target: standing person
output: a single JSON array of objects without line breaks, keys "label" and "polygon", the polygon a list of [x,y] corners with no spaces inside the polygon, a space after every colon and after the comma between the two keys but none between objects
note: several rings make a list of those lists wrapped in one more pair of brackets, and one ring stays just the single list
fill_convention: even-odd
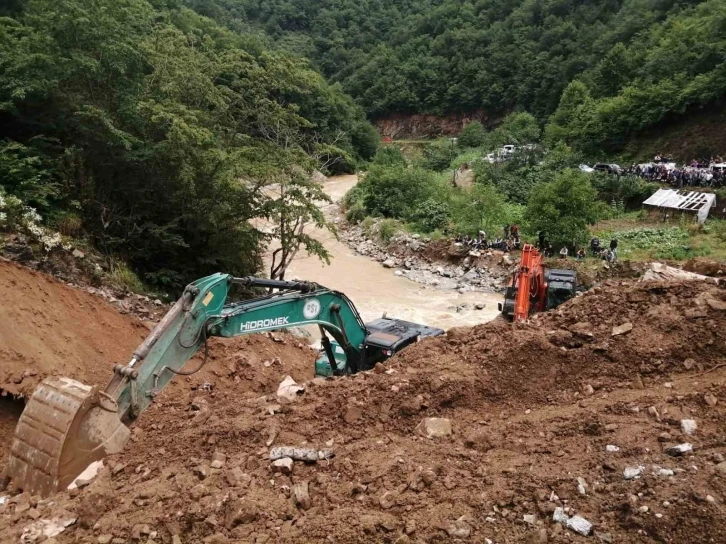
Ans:
[{"label": "standing person", "polygon": [[538,234],[538,246],[540,250],[540,251],[544,252],[546,248],[545,241],[545,232],[541,230]]},{"label": "standing person", "polygon": [[504,229],[504,240],[505,240],[509,239],[510,235],[510,226],[509,224],[505,224]]},{"label": "standing person", "polygon": [[612,262],[614,263],[617,259],[617,252],[618,242],[616,238],[612,238],[610,242],[610,249],[612,257]]}]

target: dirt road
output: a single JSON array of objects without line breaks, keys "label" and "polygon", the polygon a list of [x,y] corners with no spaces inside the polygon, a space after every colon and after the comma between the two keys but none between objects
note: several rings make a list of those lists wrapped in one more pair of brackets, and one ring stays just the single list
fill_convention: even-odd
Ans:
[{"label": "dirt road", "polygon": [[[440,290],[422,285],[394,275],[393,271],[382,267],[379,263],[358,254],[334,237],[330,232],[317,229],[313,233],[334,256],[329,266],[304,252],[300,253],[289,268],[288,277],[307,279],[346,293],[354,302],[366,321],[379,317],[385,312],[390,316],[448,329],[455,326],[472,325],[490,321],[498,315],[497,303],[502,300],[501,294],[471,293],[460,294],[456,291]],[[326,193],[337,203],[352,186],[357,183],[357,175],[332,177],[325,184]],[[485,310],[473,310],[475,303],[486,303]],[[470,308],[456,312],[456,306],[467,303]],[[331,216],[338,204],[332,204],[328,206]]]}]

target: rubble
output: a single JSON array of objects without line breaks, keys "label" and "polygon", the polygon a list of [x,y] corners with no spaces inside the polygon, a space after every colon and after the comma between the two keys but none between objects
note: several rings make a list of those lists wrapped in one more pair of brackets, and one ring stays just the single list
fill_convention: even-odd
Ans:
[{"label": "rubble", "polygon": [[624,468],[623,475],[624,479],[629,480],[640,478],[646,468],[643,466],[632,466]]},{"label": "rubble", "polygon": [[666,454],[676,457],[678,457],[690,452],[694,449],[691,443],[683,443],[678,445],[670,447],[666,450]]},{"label": "rubble", "polygon": [[425,418],[419,425],[417,428],[418,433],[428,438],[438,438],[448,436],[452,434],[452,428],[450,420],[443,418]]},{"label": "rubble", "polygon": [[269,457],[271,461],[287,458],[295,460],[310,462],[315,462],[320,460],[331,459],[334,455],[332,450],[320,450],[308,448],[301,448],[286,446],[275,447],[270,450]]},{"label": "rubble", "polygon": [[689,435],[693,435],[697,429],[697,424],[695,420],[689,419],[684,419],[680,421],[681,429],[685,434]]}]

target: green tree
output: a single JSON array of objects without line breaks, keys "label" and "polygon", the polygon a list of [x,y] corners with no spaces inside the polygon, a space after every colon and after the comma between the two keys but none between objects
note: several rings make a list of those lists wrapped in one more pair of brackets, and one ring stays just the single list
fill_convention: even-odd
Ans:
[{"label": "green tree", "polygon": [[469,148],[479,147],[485,143],[487,133],[482,123],[478,121],[473,121],[464,126],[464,127],[460,132],[458,136],[458,143],[460,147]]},{"label": "green tree", "polygon": [[399,219],[409,218],[421,203],[434,193],[436,180],[432,172],[419,168],[409,168],[399,165],[390,166],[374,165],[370,170],[362,183],[365,193],[363,200],[365,207],[370,215]]},{"label": "green tree", "polygon": [[553,181],[541,184],[533,188],[526,209],[524,217],[530,232],[544,231],[551,242],[558,245],[566,245],[571,248],[586,242],[588,237],[588,225],[596,223],[598,216],[597,192],[592,186],[588,175],[573,169],[567,169],[555,177]]}]

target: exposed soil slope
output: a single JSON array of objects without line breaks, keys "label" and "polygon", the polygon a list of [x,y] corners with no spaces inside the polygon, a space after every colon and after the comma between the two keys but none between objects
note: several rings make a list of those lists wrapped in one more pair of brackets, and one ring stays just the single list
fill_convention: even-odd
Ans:
[{"label": "exposed soil slope", "polygon": [[[551,521],[556,506],[593,522],[592,542],[721,542],[726,540],[725,416],[726,392],[726,292],[707,283],[610,283],[596,289],[523,327],[495,322],[421,342],[372,371],[344,379],[311,381],[305,394],[289,405],[272,395],[252,397],[242,381],[224,378],[210,391],[166,391],[136,425],[133,442],[87,487],[35,506],[43,517],[68,515],[79,520],[56,538],[57,542],[171,542],[174,534],[184,542],[486,542],[569,542],[586,539]],[[295,461],[291,475],[274,472],[268,456],[275,445],[332,449],[334,458],[311,464]],[[31,520],[23,506],[36,500],[20,495],[0,510],[0,541],[15,541]],[[416,428],[428,417],[449,418],[454,432],[449,436],[425,439]],[[693,443],[694,451],[678,458],[664,450],[681,442]],[[695,419],[698,430],[687,436],[681,428],[681,419]],[[643,466],[642,475],[626,481],[624,468]],[[613,336],[613,328],[632,323],[632,330]]]}]

